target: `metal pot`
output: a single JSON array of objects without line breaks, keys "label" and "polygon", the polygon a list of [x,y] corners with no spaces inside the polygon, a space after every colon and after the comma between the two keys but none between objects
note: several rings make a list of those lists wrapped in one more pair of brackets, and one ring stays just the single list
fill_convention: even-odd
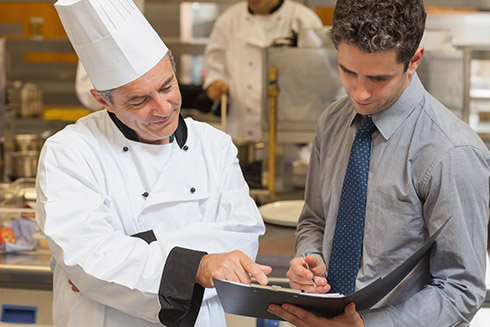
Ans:
[{"label": "metal pot", "polygon": [[36,117],[40,115],[42,110],[43,101],[42,92],[38,85],[28,82],[23,85],[21,92],[21,103],[19,115],[23,118],[32,117]]},{"label": "metal pot", "polygon": [[10,174],[12,179],[21,178],[32,177],[30,178],[36,177],[38,161],[39,157],[39,151],[25,151],[21,152],[10,152],[11,166],[11,170]]},{"label": "metal pot", "polygon": [[40,151],[43,141],[40,135],[34,134],[18,134],[14,136],[14,151],[17,152]]}]

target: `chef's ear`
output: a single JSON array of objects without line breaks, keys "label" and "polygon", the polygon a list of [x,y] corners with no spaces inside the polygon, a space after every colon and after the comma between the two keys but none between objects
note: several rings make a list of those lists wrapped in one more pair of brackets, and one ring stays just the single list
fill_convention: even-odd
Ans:
[{"label": "chef's ear", "polygon": [[107,109],[111,107],[111,105],[104,100],[102,96],[98,93],[96,89],[90,89],[90,92],[96,101]]}]

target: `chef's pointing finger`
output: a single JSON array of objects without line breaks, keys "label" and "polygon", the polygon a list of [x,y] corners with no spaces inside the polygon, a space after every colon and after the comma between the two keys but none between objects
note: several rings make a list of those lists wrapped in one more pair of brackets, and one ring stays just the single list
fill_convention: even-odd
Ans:
[{"label": "chef's pointing finger", "polygon": [[272,268],[268,266],[256,264],[252,259],[245,255],[240,258],[240,260],[242,267],[256,279],[260,284],[265,285],[268,283],[268,279],[266,275],[267,274],[269,274],[272,270]]}]

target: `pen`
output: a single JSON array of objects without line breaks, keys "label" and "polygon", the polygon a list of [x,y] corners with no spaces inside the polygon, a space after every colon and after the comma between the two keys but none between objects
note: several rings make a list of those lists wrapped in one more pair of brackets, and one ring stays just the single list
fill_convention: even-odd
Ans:
[{"label": "pen", "polygon": [[[306,254],[303,254],[303,261],[306,266],[306,268],[312,272],[313,273],[308,264],[306,261]],[[317,286],[314,280],[314,276],[312,279],[313,280],[311,280],[314,287],[318,287]]]}]

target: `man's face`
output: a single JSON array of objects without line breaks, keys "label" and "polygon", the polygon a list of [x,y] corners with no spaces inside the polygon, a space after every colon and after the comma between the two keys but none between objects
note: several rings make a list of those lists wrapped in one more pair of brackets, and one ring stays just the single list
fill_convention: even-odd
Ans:
[{"label": "man's face", "polygon": [[342,84],[355,109],[359,114],[366,115],[371,115],[382,111],[386,109],[396,101],[408,85],[423,55],[423,49],[419,48],[410,63],[407,71],[404,71],[404,64],[398,62],[396,58],[396,53],[394,50],[380,53],[367,53],[360,50],[355,46],[342,41],[338,46],[338,65]]},{"label": "man's face", "polygon": [[169,142],[169,138],[175,131],[178,125],[181,102],[181,96],[177,80],[167,55],[160,62],[144,75],[134,81],[123,86],[113,91],[113,104],[106,105],[108,111],[113,112],[122,122],[136,133],[141,141],[146,143],[163,144]]},{"label": "man's face", "polygon": [[269,14],[271,9],[276,6],[279,2],[279,0],[247,0],[249,6],[251,10],[254,14],[266,15]]}]

